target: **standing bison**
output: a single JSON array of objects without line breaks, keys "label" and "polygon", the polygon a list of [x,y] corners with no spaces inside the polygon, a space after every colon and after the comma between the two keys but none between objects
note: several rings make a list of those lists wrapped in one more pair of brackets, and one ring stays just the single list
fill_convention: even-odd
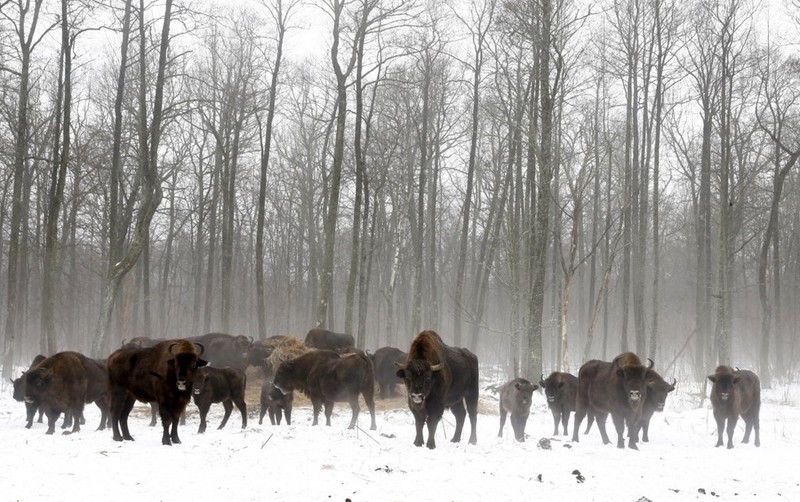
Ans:
[{"label": "standing bison", "polygon": [[381,399],[391,398],[397,395],[396,386],[400,381],[396,373],[395,363],[403,363],[407,358],[408,354],[397,348],[393,347],[383,347],[378,349],[371,356],[374,368],[376,380],[380,389],[380,395]]},{"label": "standing bison", "polygon": [[199,357],[203,352],[203,346],[183,339],[165,341],[148,348],[119,349],[111,354],[107,360],[111,401],[111,416],[114,441],[133,440],[128,428],[127,420],[135,401],[157,402],[163,427],[162,444],[167,445],[180,443],[177,429],[180,417],[191,397],[193,382],[197,368],[208,364]]},{"label": "standing bison", "polygon": [[733,448],[732,438],[739,415],[744,419],[746,428],[742,443],[748,443],[751,431],[755,430],[755,446],[760,446],[759,425],[760,399],[760,380],[756,374],[748,370],[734,370],[728,366],[722,365],[717,367],[714,374],[707,377],[713,383],[710,397],[717,426],[718,440],[716,446],[723,446],[723,431],[727,419],[727,449]]},{"label": "standing bison", "polygon": [[246,376],[243,370],[232,368],[218,368],[205,366],[197,369],[193,385],[193,399],[200,411],[200,422],[198,433],[204,433],[206,429],[206,417],[212,403],[222,403],[224,407],[224,416],[218,428],[222,429],[226,424],[232,412],[234,403],[241,412],[243,430],[247,425],[247,407],[244,399],[246,383]]},{"label": "standing bison", "polygon": [[349,402],[352,412],[349,430],[355,427],[360,410],[359,403],[359,393],[363,396],[371,416],[370,430],[376,430],[374,396],[374,372],[370,358],[360,352],[344,355],[328,350],[314,350],[280,364],[276,371],[273,384],[285,395],[296,389],[306,394],[312,402],[313,410],[313,425],[317,425],[319,412],[324,404],[326,425],[331,426],[331,416],[334,402]]},{"label": "standing bison", "polygon": [[102,430],[105,426],[108,414],[107,381],[105,370],[96,361],[76,352],[67,351],[58,353],[42,361],[34,368],[24,374],[24,398],[25,402],[42,409],[48,418],[48,428],[45,434],[53,434],[56,420],[61,413],[71,414],[73,421],[72,432],[79,432],[84,403],[96,402],[101,411],[101,421],[98,430]]},{"label": "standing bison", "polygon": [[525,428],[530,412],[532,393],[539,387],[524,379],[520,378],[516,378],[503,384],[500,388],[500,401],[499,405],[500,415],[500,428],[497,436],[501,438],[507,415],[510,413],[511,423],[514,433],[515,439],[521,442],[525,442]]},{"label": "standing bison", "polygon": [[[13,385],[13,397],[16,401],[25,402],[26,412],[26,428],[31,428],[37,409],[39,412],[38,423],[42,423],[43,410],[37,407],[35,404],[26,402],[25,401],[25,371],[21,376],[15,379],[11,380]],[[28,370],[29,371],[37,367],[40,363],[46,359],[46,356],[39,354],[33,360]],[[65,415],[65,418],[72,415]]]},{"label": "standing bison", "polygon": [[290,391],[285,394],[275,387],[271,379],[265,379],[262,384],[260,399],[260,403],[261,407],[259,419],[259,424],[262,424],[264,416],[268,413],[270,421],[272,425],[280,425],[282,417],[282,412],[285,417],[287,425],[291,425],[291,415],[293,403],[294,392]]},{"label": "standing bison", "polygon": [[315,348],[335,351],[337,350],[355,346],[355,341],[352,335],[341,333],[337,333],[321,328],[312,328],[307,334],[304,340],[305,345],[309,348]]},{"label": "standing bison", "polygon": [[568,425],[570,413],[575,411],[577,392],[578,378],[569,373],[561,372],[553,372],[545,380],[542,374],[539,384],[544,391],[547,401],[548,406],[552,414],[554,423],[554,437],[559,434],[558,426],[560,421],[562,425],[563,435],[568,435]]},{"label": "standing bison", "polygon": [[665,407],[666,400],[669,394],[675,390],[676,379],[671,383],[666,382],[655,370],[650,369],[647,374],[647,395],[643,405],[641,418],[634,432],[638,440],[638,431],[642,430],[642,441],[649,442],[649,436],[648,436],[650,420],[655,412],[662,412]]},{"label": "standing bison", "polygon": [[433,331],[423,331],[416,336],[410,346],[406,363],[397,363],[397,376],[403,379],[407,390],[409,407],[415,419],[416,435],[414,442],[415,446],[423,446],[423,427],[427,421],[428,431],[428,438],[426,446],[431,449],[435,448],[435,432],[445,408],[449,407],[457,420],[452,442],[460,442],[466,414],[469,414],[471,429],[469,444],[477,444],[476,432],[477,410],[479,391],[479,369],[477,356],[465,348],[456,348],[445,345],[437,333]]},{"label": "standing bison", "polygon": [[618,448],[624,448],[625,444],[623,435],[626,422],[631,430],[629,436],[629,448],[637,449],[637,440],[633,432],[635,425],[641,418],[643,404],[647,396],[646,380],[648,371],[653,365],[652,360],[646,368],[637,356],[629,351],[618,356],[610,363],[592,359],[581,366],[578,376],[578,388],[572,441],[579,442],[579,426],[588,413],[595,416],[604,444],[610,443],[605,427],[607,416],[611,414],[618,438],[617,444]]}]

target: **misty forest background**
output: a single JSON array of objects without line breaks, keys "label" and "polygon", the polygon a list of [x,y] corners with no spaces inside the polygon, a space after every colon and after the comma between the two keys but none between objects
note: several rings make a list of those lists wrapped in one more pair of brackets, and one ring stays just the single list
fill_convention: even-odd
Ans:
[{"label": "misty forest background", "polygon": [[800,111],[800,2],[733,0],[416,0],[266,0],[217,2],[158,0],[0,0],[0,287],[3,377],[38,353],[75,350],[101,357],[134,336],[183,337],[218,331],[261,338],[283,333],[302,337],[314,325],[353,334],[362,349],[391,345],[405,349],[418,330],[435,329],[451,345],[470,347],[484,361],[501,365],[508,374],[534,378],[559,368],[573,372],[588,358],[609,359],[625,349],[653,359],[663,374],[700,381],[720,362],[756,370],[765,384],[797,380],[800,345]]}]

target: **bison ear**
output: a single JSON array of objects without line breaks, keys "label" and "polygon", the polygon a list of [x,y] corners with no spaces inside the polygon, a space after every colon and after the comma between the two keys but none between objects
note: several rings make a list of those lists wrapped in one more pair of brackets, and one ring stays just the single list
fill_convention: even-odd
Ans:
[{"label": "bison ear", "polygon": [[624,370],[620,368],[619,367],[616,371],[617,376],[621,378],[622,377],[624,377]]},{"label": "bison ear", "polygon": [[709,378],[707,379],[713,383],[716,383],[717,381],[716,375],[710,375],[706,378]]},{"label": "bison ear", "polygon": [[735,385],[739,383],[740,379],[740,377],[736,376],[734,376],[733,380],[733,384]]},{"label": "bison ear", "polygon": [[402,379],[406,378],[405,377],[405,369],[401,368],[396,371],[396,376]]},{"label": "bison ear", "polygon": [[521,390],[521,385],[518,381],[514,386],[517,390]]},{"label": "bison ear", "polygon": [[431,368],[430,368],[432,372],[436,372],[441,370],[443,368],[443,364],[442,363],[438,363],[440,364],[432,365]]},{"label": "bison ear", "polygon": [[539,389],[539,385],[534,384],[533,387],[532,391],[534,391],[538,389]]},{"label": "bison ear", "polygon": [[168,366],[172,367],[173,369],[175,366],[175,359],[173,358],[167,361]]},{"label": "bison ear", "polygon": [[201,367],[206,366],[208,365],[208,361],[200,359],[198,359],[197,362],[197,367]]}]

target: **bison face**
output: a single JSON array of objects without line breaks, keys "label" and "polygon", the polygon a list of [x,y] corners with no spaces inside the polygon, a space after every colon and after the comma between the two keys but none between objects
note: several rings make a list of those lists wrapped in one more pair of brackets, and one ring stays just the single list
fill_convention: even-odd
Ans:
[{"label": "bison face", "polygon": [[193,380],[193,394],[199,396],[204,392],[208,385],[208,375],[204,368],[199,368],[195,375],[195,377]]},{"label": "bison face", "polygon": [[563,392],[563,388],[566,382],[560,381],[556,381],[544,380],[540,381],[540,385],[544,390],[548,403],[555,403],[561,401],[560,397]]},{"label": "bison face", "polygon": [[647,384],[647,402],[655,404],[656,411],[661,412],[665,409],[665,403],[669,393],[675,390],[675,385],[676,381],[674,379],[672,384],[669,384],[659,378],[658,380],[648,381]]},{"label": "bison face", "polygon": [[415,359],[404,365],[399,363],[395,363],[398,369],[396,373],[398,377],[403,379],[408,391],[408,397],[410,404],[421,406],[431,391],[434,381],[434,373],[442,369],[442,364],[432,365],[425,359]]},{"label": "bison face", "polygon": [[718,374],[708,376],[708,378],[714,385],[712,389],[712,393],[716,393],[719,398],[722,402],[727,402],[731,397],[734,391],[734,387],[738,382],[739,378],[733,374],[723,373],[716,373]]},{"label": "bison face", "polygon": [[25,387],[24,383],[25,379],[25,372],[20,377],[12,380],[13,386],[13,398],[17,401],[23,401],[25,396]]},{"label": "bison face", "polygon": [[179,392],[190,392],[193,384],[193,379],[197,368],[207,365],[207,361],[199,359],[195,353],[177,353],[174,358],[168,360],[168,365],[175,375],[175,384]]},{"label": "bison face", "polygon": [[623,389],[629,405],[633,408],[640,407],[646,395],[646,390],[645,371],[644,367],[627,367],[618,370],[618,374],[623,382]]},{"label": "bison face", "polygon": [[516,394],[516,401],[517,405],[524,409],[530,409],[531,404],[532,400],[532,395],[533,391],[539,388],[537,385],[531,384],[527,382],[523,383],[519,382],[515,384]]},{"label": "bison face", "polygon": [[53,376],[52,371],[46,368],[38,368],[27,372],[24,376],[24,401],[28,403],[38,403],[46,392]]},{"label": "bison face", "polygon": [[285,361],[279,365],[273,380],[273,386],[279,390],[285,396],[295,389],[291,383],[291,377],[290,379],[291,372],[294,366],[292,361]]}]

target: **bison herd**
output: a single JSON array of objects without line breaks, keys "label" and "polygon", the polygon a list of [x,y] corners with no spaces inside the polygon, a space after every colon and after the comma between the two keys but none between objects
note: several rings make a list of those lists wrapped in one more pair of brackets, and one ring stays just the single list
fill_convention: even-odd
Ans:
[{"label": "bison herd", "polygon": [[[383,347],[370,354],[354,347],[353,336],[315,328],[302,341],[294,337],[277,336],[262,340],[216,333],[182,339],[136,338],[125,342],[105,360],[93,359],[69,350],[49,357],[38,356],[21,376],[13,381],[14,399],[25,402],[27,427],[31,427],[37,411],[48,418],[47,434],[54,434],[56,419],[64,413],[63,427],[79,432],[85,404],[95,403],[102,413],[98,431],[111,427],[114,441],[132,440],[127,421],[136,401],[152,404],[152,427],[160,415],[163,445],[181,443],[178,432],[187,404],[193,399],[200,414],[199,434],[206,431],[208,411],[213,403],[222,403],[225,412],[218,429],[225,426],[235,405],[241,413],[243,429],[247,426],[246,367],[259,366],[264,374],[261,391],[259,425],[267,413],[272,424],[290,423],[295,389],[308,396],[313,408],[313,426],[322,410],[329,427],[334,403],[347,402],[352,410],[349,429],[355,428],[360,411],[359,398],[364,400],[370,414],[370,430],[376,429],[374,393],[378,388],[382,399],[398,395],[396,386],[403,382],[416,430],[414,445],[435,448],[435,433],[446,408],[456,417],[452,441],[459,443],[467,416],[470,423],[469,443],[475,445],[479,394],[479,365],[477,356],[468,349],[448,346],[435,331],[424,331],[415,336],[406,352],[394,347]],[[509,414],[515,440],[524,441],[534,391],[541,388],[553,417],[554,435],[568,435],[569,413],[574,413],[572,440],[578,443],[580,426],[585,418],[587,434],[595,421],[605,445],[611,442],[605,427],[610,414],[619,449],[627,446],[635,450],[639,441],[649,442],[649,423],[654,413],[663,411],[667,397],[675,388],[675,379],[669,384],[654,370],[654,362],[626,351],[610,361],[592,360],[581,365],[577,376],[555,371],[535,384],[523,378],[514,378],[496,388],[499,394],[500,437]],[[745,423],[744,444],[754,432],[754,445],[759,446],[760,379],[752,372],[720,365],[708,379],[712,384],[711,401],[718,434],[717,446],[723,446],[723,432],[727,432],[727,448],[733,448],[732,436],[740,415]]]}]

